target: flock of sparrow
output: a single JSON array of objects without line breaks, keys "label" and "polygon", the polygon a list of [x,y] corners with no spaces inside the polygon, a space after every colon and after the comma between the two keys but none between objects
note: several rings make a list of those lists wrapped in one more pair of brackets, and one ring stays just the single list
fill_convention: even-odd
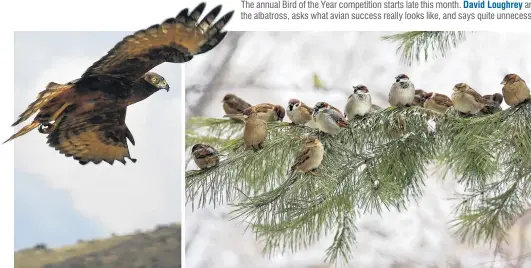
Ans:
[{"label": "flock of sparrow", "polygon": [[[398,107],[420,106],[438,113],[444,113],[452,107],[461,114],[467,116],[478,114],[491,114],[500,109],[501,103],[505,100],[506,104],[512,107],[520,104],[530,99],[530,91],[525,82],[516,74],[507,74],[501,83],[503,85],[502,94],[498,93],[482,96],[466,83],[459,83],[454,86],[451,97],[438,93],[428,93],[421,89],[417,89],[406,74],[397,75],[389,93],[389,102],[391,106]],[[364,85],[357,85],[348,99],[343,113],[338,109],[325,102],[319,102],[312,108],[297,99],[290,99],[287,106],[287,114],[292,124],[309,126],[331,135],[335,135],[348,125],[347,121],[365,116],[374,110],[368,88]],[[227,94],[223,100],[223,108],[227,117],[233,120],[241,120],[245,122],[243,136],[246,149],[252,148],[256,151],[262,148],[268,132],[267,122],[282,121],[286,114],[286,109],[280,105],[266,103],[258,104],[253,106],[242,99],[233,94]],[[308,172],[315,175],[314,170],[320,165],[324,155],[324,147],[316,136],[305,136],[302,148],[297,157],[290,171]],[[219,162],[219,152],[211,146],[206,144],[197,144],[192,147],[192,156],[197,166],[201,169],[206,169],[216,166]]]}]

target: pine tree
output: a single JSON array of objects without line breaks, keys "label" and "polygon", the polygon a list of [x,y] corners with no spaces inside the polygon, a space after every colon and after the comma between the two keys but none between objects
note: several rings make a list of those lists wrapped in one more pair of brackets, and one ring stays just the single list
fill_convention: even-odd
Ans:
[{"label": "pine tree", "polygon": [[[531,101],[485,116],[463,117],[451,109],[443,115],[420,107],[397,108],[393,107],[377,110],[365,117],[350,122],[348,127],[335,136],[319,133],[314,129],[282,123],[270,123],[265,148],[257,152],[243,149],[241,134],[243,124],[224,119],[194,118],[189,119],[186,140],[187,149],[197,143],[207,143],[217,148],[223,156],[222,161],[212,169],[186,171],[186,199],[195,209],[208,205],[232,204],[234,218],[248,224],[257,237],[266,241],[265,251],[271,253],[296,251],[310,245],[326,234],[335,233],[334,239],[326,253],[326,259],[331,262],[349,260],[356,237],[355,221],[360,215],[392,209],[403,210],[409,202],[415,202],[422,194],[422,187],[427,176],[428,165],[435,165],[444,171],[451,170],[467,192],[458,196],[460,202],[456,209],[458,217],[452,223],[458,237],[467,242],[498,241],[504,237],[504,232],[528,207],[531,171]],[[411,64],[430,54],[444,56],[447,51],[465,38],[465,32],[405,32],[382,39],[399,42],[398,52],[405,64]],[[325,148],[325,157],[315,176],[310,174],[300,174],[288,181],[287,174],[301,146],[301,136],[310,133],[317,134]]]}]

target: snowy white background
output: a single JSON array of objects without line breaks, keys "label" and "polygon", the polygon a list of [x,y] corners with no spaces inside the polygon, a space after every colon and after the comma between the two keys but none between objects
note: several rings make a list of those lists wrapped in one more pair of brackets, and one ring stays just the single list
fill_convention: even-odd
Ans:
[{"label": "snowy white background", "polygon": [[[213,117],[222,117],[221,99],[227,92],[235,93],[252,104],[263,102],[286,104],[289,99],[295,97],[312,106],[318,101],[326,101],[342,110],[352,86],[360,83],[367,85],[373,97],[373,103],[386,107],[388,90],[395,76],[400,73],[408,74],[417,87],[449,95],[453,86],[459,82],[466,82],[483,94],[501,92],[500,82],[507,72],[519,73],[524,79],[531,79],[531,34],[482,32],[470,34],[465,42],[449,53],[447,57],[408,67],[399,64],[399,58],[395,53],[397,44],[381,41],[379,37],[391,33],[377,32],[232,32],[222,44],[211,52],[195,59],[186,65],[187,103],[189,107],[187,116],[198,115]],[[516,259],[509,262],[499,258],[493,261],[494,249],[483,246],[469,247],[453,239],[446,223],[452,218],[453,201],[448,200],[460,187],[449,178],[443,181],[435,174],[426,179],[424,197],[416,204],[411,204],[409,210],[403,213],[389,212],[380,215],[366,215],[357,222],[359,229],[357,233],[358,243],[349,267],[509,267],[516,264]],[[325,238],[311,248],[293,255],[286,255],[268,259],[260,256],[262,245],[254,240],[253,234],[243,232],[243,227],[228,221],[226,216],[227,208],[205,209],[193,212],[188,205],[186,212],[186,268],[207,267],[327,267],[322,261],[326,247],[330,246],[331,238]],[[503,248],[509,259],[531,252],[530,247],[522,243],[520,237],[529,237],[526,227],[519,223],[512,229],[508,245]],[[312,73],[317,73],[332,90],[318,91],[312,88]],[[524,262],[523,267],[531,267],[531,262]],[[188,168],[195,168],[192,163]]]}]

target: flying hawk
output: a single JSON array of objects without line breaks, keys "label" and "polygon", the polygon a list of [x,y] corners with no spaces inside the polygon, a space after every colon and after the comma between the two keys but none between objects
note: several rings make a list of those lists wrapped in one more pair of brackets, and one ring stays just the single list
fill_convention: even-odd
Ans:
[{"label": "flying hawk", "polygon": [[135,163],[136,159],[130,157],[127,140],[134,146],[135,142],[131,132],[126,125],[125,120],[128,106],[143,100],[162,89],[169,91],[169,86],[162,76],[148,71],[164,62],[181,63],[188,62],[196,55],[207,52],[219,44],[228,32],[222,30],[232,17],[233,11],[226,14],[213,24],[221,9],[221,5],[214,8],[199,22],[198,21],[207,4],[202,3],[189,13],[187,9],[182,10],[177,16],[126,37],[112,48],[106,55],[89,67],[81,77],[65,84],[49,83],[46,87],[19,117],[12,126],[17,125],[36,113],[33,121],[9,138],[6,142],[23,135],[36,128],[42,133],[47,134],[47,143],[67,157],[72,157],[83,165],[91,162],[98,164],[104,161],[112,165],[115,160],[125,164],[125,157]]}]

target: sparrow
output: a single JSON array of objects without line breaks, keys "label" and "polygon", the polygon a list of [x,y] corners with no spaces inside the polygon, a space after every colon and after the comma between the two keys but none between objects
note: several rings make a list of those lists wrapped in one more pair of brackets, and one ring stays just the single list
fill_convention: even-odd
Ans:
[{"label": "sparrow", "polygon": [[446,95],[432,92],[430,93],[425,94],[423,103],[423,107],[430,110],[440,113],[445,113],[449,108],[453,106],[453,103],[451,99],[447,96]]},{"label": "sparrow", "polygon": [[391,106],[397,107],[406,106],[410,106],[413,102],[415,95],[415,88],[414,84],[410,81],[408,76],[404,74],[401,74],[395,77],[395,82],[392,86],[389,93],[389,102]]},{"label": "sparrow", "polygon": [[455,109],[459,112],[465,114],[469,115],[478,113],[482,109],[486,106],[486,100],[478,93],[467,84],[465,83],[459,83],[454,86],[452,96],[451,94],[451,99],[454,104]]},{"label": "sparrow", "polygon": [[314,106],[313,113],[313,117],[315,122],[318,129],[328,134],[335,135],[340,132],[341,128],[347,128],[347,123],[343,114],[337,109],[325,102],[319,102]]},{"label": "sparrow", "polygon": [[[250,107],[254,107],[258,117],[259,118],[267,122],[283,121],[283,119],[285,116],[285,109],[281,106],[268,103],[263,103],[255,105]],[[228,118],[243,120],[245,116],[241,113],[239,114],[227,114],[223,117],[230,117]]]},{"label": "sparrow", "polygon": [[368,89],[365,85],[361,85],[353,86],[353,93],[348,98],[347,103],[345,107],[345,111],[344,116],[350,121],[357,116],[362,117],[369,113],[371,111],[372,107],[371,95],[369,93]]},{"label": "sparrow", "polygon": [[482,97],[486,100],[486,104],[485,107],[479,112],[484,115],[492,114],[501,110],[500,106],[504,99],[503,95],[499,93],[495,93],[495,94],[490,95],[485,95]]},{"label": "sparrow", "polygon": [[524,80],[520,78],[517,74],[507,74],[501,83],[499,83],[503,85],[502,92],[506,103],[510,106],[514,106],[519,104],[529,99],[530,97],[530,91]]},{"label": "sparrow", "polygon": [[423,106],[426,99],[426,94],[428,93],[421,89],[416,89],[415,92],[414,98],[412,104],[414,106]]},{"label": "sparrow", "polygon": [[296,157],[295,162],[291,168],[291,173],[300,172],[306,173],[307,172],[313,175],[318,175],[313,171],[320,166],[324,156],[324,148],[322,144],[316,136],[310,135],[304,139],[301,150]]},{"label": "sparrow", "polygon": [[192,148],[191,153],[196,164],[200,169],[207,169],[215,166],[218,165],[220,159],[219,158],[219,153],[216,149],[209,145],[203,144],[195,144]]},{"label": "sparrow", "polygon": [[234,114],[241,114],[245,109],[250,107],[251,105],[242,99],[237,96],[233,94],[228,94],[226,95],[225,95],[222,101],[225,114],[229,115]]},{"label": "sparrow", "polygon": [[304,125],[310,121],[312,120],[312,114],[313,110],[305,104],[299,100],[297,99],[291,99],[288,101],[287,112],[288,118],[291,120],[292,124],[299,125]]},{"label": "sparrow", "polygon": [[263,143],[267,137],[268,131],[267,122],[259,118],[259,115],[255,106],[251,106],[243,111],[244,120],[245,122],[243,134],[245,149],[251,148],[256,151],[263,148]]}]

